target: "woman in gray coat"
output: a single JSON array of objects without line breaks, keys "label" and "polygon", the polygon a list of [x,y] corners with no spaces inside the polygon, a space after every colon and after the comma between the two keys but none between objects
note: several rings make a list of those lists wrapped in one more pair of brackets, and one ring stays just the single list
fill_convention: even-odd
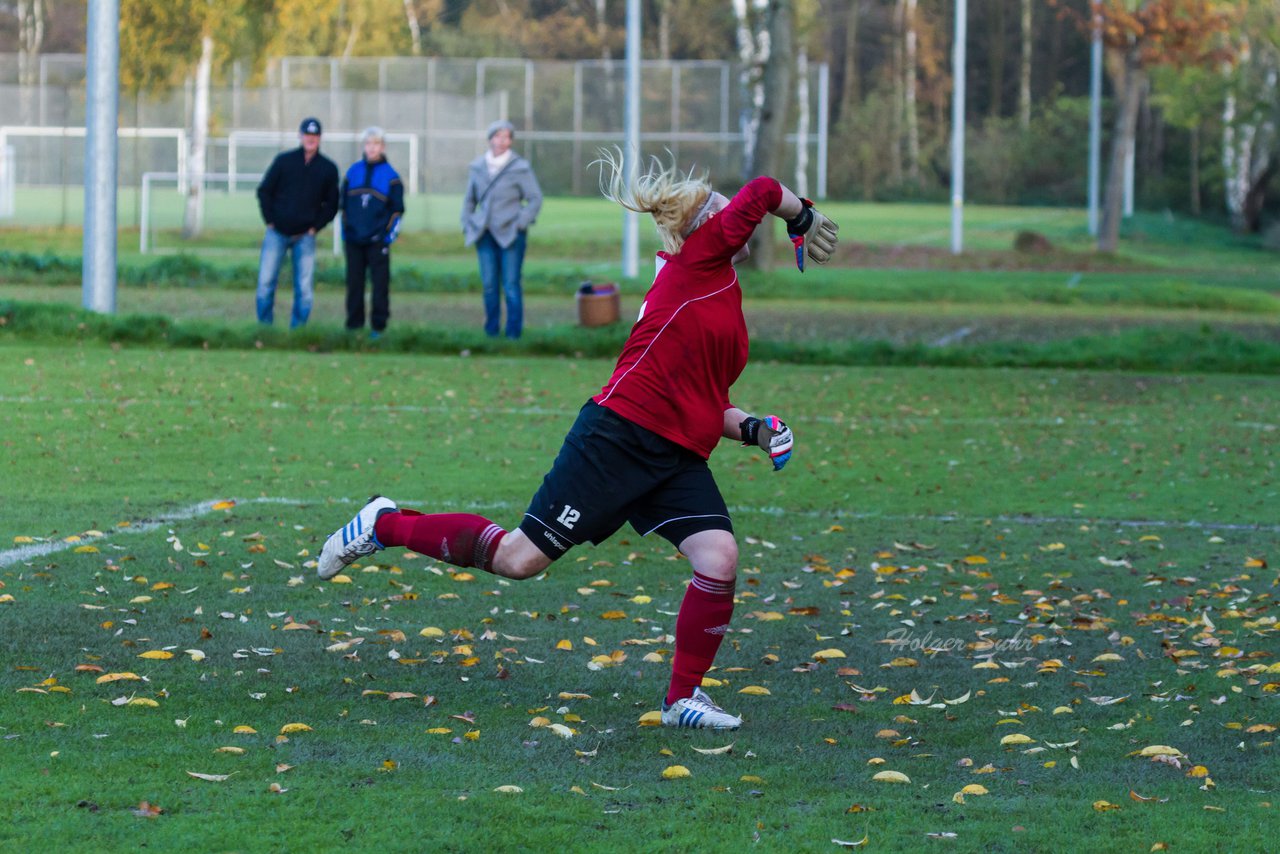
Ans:
[{"label": "woman in gray coat", "polygon": [[536,219],[542,203],[542,194],[530,164],[511,149],[515,129],[509,121],[499,120],[488,127],[488,151],[470,163],[461,220],[466,243],[476,247],[483,286],[485,313],[485,332],[492,337],[499,334],[499,287],[505,297],[507,316],[505,335],[513,340],[520,337],[523,323],[521,273],[526,244],[526,232]]}]

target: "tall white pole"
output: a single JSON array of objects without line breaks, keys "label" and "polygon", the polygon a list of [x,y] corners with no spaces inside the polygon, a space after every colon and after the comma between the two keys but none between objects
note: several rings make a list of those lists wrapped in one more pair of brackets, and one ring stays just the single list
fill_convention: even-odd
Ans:
[{"label": "tall white pole", "polygon": [[1090,235],[1097,237],[1099,230],[1099,212],[1101,145],[1101,113],[1103,53],[1101,16],[1095,12],[1093,23],[1091,53],[1090,101],[1088,171],[1088,186],[1087,190],[1088,206],[1088,230]]},{"label": "tall white pole", "polygon": [[[641,30],[640,0],[627,0],[626,27],[627,31],[625,55],[626,67],[623,162],[624,179],[630,186],[637,175],[640,152],[640,39]],[[639,217],[634,211],[624,211],[622,251],[622,269],[624,277],[635,278],[639,271]]]},{"label": "tall white pole", "polygon": [[967,20],[967,0],[957,0],[953,54],[953,75],[954,85],[952,111],[952,172],[951,247],[952,253],[958,255],[963,251],[964,160],[965,152],[965,83]]},{"label": "tall white pole", "polygon": [[118,140],[118,59],[119,9],[118,0],[92,0],[88,3],[87,44],[86,134],[84,179],[85,201],[83,244],[82,300],[84,308],[101,313],[114,313],[116,306],[116,219]]}]

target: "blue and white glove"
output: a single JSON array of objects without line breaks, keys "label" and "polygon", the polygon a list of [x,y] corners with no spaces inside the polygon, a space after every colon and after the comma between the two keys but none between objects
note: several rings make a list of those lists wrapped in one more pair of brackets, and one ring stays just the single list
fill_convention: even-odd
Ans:
[{"label": "blue and white glove", "polygon": [[386,235],[384,239],[384,243],[389,246],[395,242],[399,235],[403,217],[396,217]]},{"label": "blue and white glove", "polygon": [[769,455],[775,471],[780,471],[791,458],[793,446],[793,435],[789,427],[777,416],[769,415],[761,419],[749,416],[740,425],[743,446],[757,446],[766,451]]},{"label": "blue and white glove", "polygon": [[796,217],[786,221],[787,231],[795,250],[797,268],[804,273],[806,256],[820,264],[825,264],[830,258],[835,249],[837,241],[838,225],[815,209],[811,200],[801,198],[802,209]]}]

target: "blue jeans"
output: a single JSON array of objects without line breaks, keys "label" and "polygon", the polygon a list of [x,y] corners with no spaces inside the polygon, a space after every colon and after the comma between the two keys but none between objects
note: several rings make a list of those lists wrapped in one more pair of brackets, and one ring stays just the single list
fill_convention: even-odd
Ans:
[{"label": "blue jeans", "polygon": [[526,244],[526,232],[520,231],[511,245],[505,248],[501,247],[487,231],[475,242],[483,287],[483,296],[485,311],[485,332],[490,336],[498,336],[500,314],[499,287],[505,297],[507,313],[505,333],[508,338],[515,339],[520,338],[523,322],[521,273]]},{"label": "blue jeans", "polygon": [[275,293],[279,274],[286,251],[291,251],[294,293],[290,328],[295,328],[306,324],[312,307],[315,258],[315,235],[306,233],[289,237],[268,226],[265,233],[262,245],[256,295],[257,316],[260,323],[269,325],[273,323]]}]

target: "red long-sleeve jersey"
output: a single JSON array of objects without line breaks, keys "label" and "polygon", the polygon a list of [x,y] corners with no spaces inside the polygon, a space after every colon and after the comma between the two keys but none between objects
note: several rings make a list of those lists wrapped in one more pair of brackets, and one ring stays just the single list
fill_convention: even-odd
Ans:
[{"label": "red long-sleeve jersey", "polygon": [[659,252],[659,269],[608,383],[593,401],[707,459],[723,435],[725,410],[730,409],[729,390],[746,365],[749,347],[740,286],[730,259],[743,247],[764,217],[782,203],[781,187],[774,178],[758,177],[742,188],[725,208],[694,231],[676,254]]}]

